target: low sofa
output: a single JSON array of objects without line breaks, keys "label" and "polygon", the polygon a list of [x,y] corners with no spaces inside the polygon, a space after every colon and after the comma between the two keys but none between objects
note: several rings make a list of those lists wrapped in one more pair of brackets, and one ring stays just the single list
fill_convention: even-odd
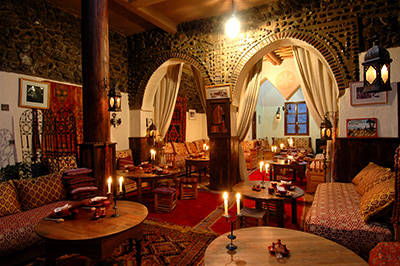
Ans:
[{"label": "low sofa", "polygon": [[174,166],[181,168],[185,168],[185,160],[188,156],[197,154],[205,152],[204,149],[204,145],[209,145],[209,141],[201,139],[202,140],[198,140],[191,142],[186,141],[184,142],[167,142],[164,147],[164,151],[166,156],[166,161]]},{"label": "low sofa", "polygon": [[68,202],[66,199],[67,193],[62,178],[62,171],[36,178],[4,181],[0,183],[0,256],[2,265],[15,265],[45,253],[42,239],[35,233],[34,226],[42,219],[50,214],[55,208],[64,206]]},{"label": "low sofa", "polygon": [[373,163],[369,163],[352,181],[352,183],[323,183],[318,185],[312,205],[306,217],[304,227],[304,231],[312,233],[331,240],[340,244],[350,249],[367,261],[370,252],[378,243],[393,241],[394,237],[393,226],[390,222],[393,210],[393,204],[395,197],[395,173],[388,168],[384,168]]},{"label": "low sofa", "polygon": [[251,169],[257,168],[259,166],[259,162],[263,160],[263,152],[260,145],[258,140],[244,140],[240,143],[243,149],[246,163],[246,168],[250,170]]}]

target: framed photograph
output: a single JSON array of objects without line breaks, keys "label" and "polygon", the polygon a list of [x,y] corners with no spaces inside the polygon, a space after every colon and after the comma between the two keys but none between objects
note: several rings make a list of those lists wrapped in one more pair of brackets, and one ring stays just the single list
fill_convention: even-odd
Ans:
[{"label": "framed photograph", "polygon": [[387,91],[383,92],[373,93],[364,93],[362,92],[363,88],[363,82],[354,82],[350,83],[350,90],[351,96],[350,98],[352,107],[353,106],[363,105],[380,104],[386,104],[387,102]]},{"label": "framed photograph", "polygon": [[188,119],[191,120],[195,120],[196,118],[196,110],[192,109],[189,109]]},{"label": "framed photograph", "polygon": [[216,99],[225,99],[227,98],[231,100],[232,89],[232,85],[230,84],[224,84],[220,85],[205,86],[206,94],[206,98],[207,100]]},{"label": "framed photograph", "polygon": [[50,92],[49,94],[50,83],[31,80],[20,78],[19,103],[19,107],[34,108],[41,109],[45,109],[49,108],[49,100]]},{"label": "framed photograph", "polygon": [[364,118],[360,119],[347,119],[346,123],[347,129],[347,137],[352,138],[376,138],[378,134],[377,133],[377,118]]}]

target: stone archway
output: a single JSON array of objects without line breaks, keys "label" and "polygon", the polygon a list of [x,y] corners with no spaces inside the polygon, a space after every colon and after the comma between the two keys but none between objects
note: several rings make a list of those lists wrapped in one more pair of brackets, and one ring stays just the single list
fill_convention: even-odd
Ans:
[{"label": "stone archway", "polygon": [[336,82],[339,91],[343,91],[348,86],[347,81],[344,76],[342,67],[335,58],[334,53],[329,49],[327,44],[313,38],[302,33],[285,32],[283,33],[271,36],[261,41],[256,45],[250,49],[248,49],[248,52],[241,57],[236,64],[235,68],[231,77],[231,82],[233,85],[233,99],[232,103],[234,106],[238,106],[243,85],[246,76],[252,66],[266,54],[282,46],[295,45],[306,48],[307,50],[311,50],[314,54],[318,56],[321,61],[328,66]]}]

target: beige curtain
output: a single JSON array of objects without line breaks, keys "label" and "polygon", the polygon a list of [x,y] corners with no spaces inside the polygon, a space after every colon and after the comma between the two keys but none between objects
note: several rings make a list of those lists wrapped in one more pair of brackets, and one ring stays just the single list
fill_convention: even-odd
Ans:
[{"label": "beige curtain", "polygon": [[166,74],[160,82],[159,87],[157,91],[155,96],[154,107],[154,115],[155,125],[157,129],[159,136],[163,139],[167,132],[172,118],[175,106],[181,80],[182,70],[183,63],[171,66],[169,66]]},{"label": "beige curtain", "polygon": [[[322,61],[312,52],[301,47],[294,46],[293,48],[295,61],[299,73],[301,77],[301,81],[300,81],[306,103],[309,110],[310,114],[315,122],[320,125],[324,118],[324,116],[328,111],[328,117],[334,126],[335,125],[334,121],[337,110],[337,103],[339,92],[335,79],[327,64]],[[327,156],[333,166],[333,142],[328,140],[327,147]]]},{"label": "beige curtain", "polygon": [[200,72],[193,66],[191,66],[192,71],[194,76],[196,86],[199,93],[199,95],[202,107],[203,107],[204,112],[206,112],[206,102],[205,87],[204,80]]},{"label": "beige curtain", "polygon": [[[241,100],[239,106],[238,112],[237,127],[237,134],[239,139],[239,143],[244,140],[249,129],[251,125],[252,120],[258,99],[260,83],[262,68],[262,59],[260,59],[253,67],[249,72],[245,84],[245,89],[244,96]],[[240,176],[242,181],[248,181],[248,175],[244,156],[244,152],[241,145],[239,145],[239,166]]]}]

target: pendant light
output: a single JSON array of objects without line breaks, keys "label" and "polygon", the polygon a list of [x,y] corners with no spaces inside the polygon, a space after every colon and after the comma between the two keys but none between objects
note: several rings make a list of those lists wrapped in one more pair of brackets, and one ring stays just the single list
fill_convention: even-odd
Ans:
[{"label": "pendant light", "polygon": [[228,37],[232,39],[237,37],[239,33],[240,27],[239,21],[236,19],[235,15],[234,0],[232,0],[232,13],[231,17],[227,22],[225,28],[226,33]]}]

